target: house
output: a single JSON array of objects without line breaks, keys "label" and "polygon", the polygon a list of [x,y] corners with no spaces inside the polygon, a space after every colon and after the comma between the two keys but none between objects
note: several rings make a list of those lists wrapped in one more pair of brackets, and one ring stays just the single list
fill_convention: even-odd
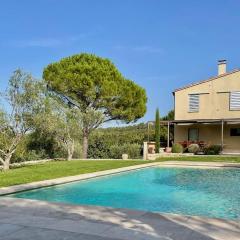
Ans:
[{"label": "house", "polygon": [[234,70],[230,72],[226,72],[226,60],[220,60],[218,63],[218,75],[209,79],[191,84],[175,90],[173,93],[174,99],[175,119],[170,123],[174,124],[174,143],[181,143],[188,144],[192,142],[207,144],[221,145],[224,153],[240,153],[240,70]]}]

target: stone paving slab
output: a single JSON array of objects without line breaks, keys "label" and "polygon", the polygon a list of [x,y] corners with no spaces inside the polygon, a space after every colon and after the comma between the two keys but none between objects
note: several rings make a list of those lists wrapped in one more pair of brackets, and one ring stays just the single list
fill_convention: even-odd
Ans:
[{"label": "stone paving slab", "polygon": [[114,238],[109,238],[97,236],[95,235],[83,234],[68,232],[63,231],[46,229],[30,227],[25,227],[23,228],[17,232],[12,232],[14,233],[3,236],[0,236],[0,240],[51,240],[119,240]]},{"label": "stone paving slab", "polygon": [[26,240],[65,239],[104,240],[128,240],[130,239],[139,240],[210,240],[214,239],[221,240],[240,240],[240,222],[217,219],[212,219],[197,217],[184,216],[173,214],[164,214],[141,211],[103,207],[64,204],[60,203],[52,203],[44,201],[11,198],[9,197],[1,197],[0,206],[0,240]]},{"label": "stone paving slab", "polygon": [[23,226],[11,224],[6,223],[2,223],[2,225],[0,222],[0,237],[4,237],[10,234],[18,231],[24,228]]}]

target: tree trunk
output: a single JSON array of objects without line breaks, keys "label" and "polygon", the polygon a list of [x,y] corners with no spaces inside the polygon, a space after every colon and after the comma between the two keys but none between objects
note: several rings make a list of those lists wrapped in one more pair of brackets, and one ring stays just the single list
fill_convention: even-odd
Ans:
[{"label": "tree trunk", "polygon": [[72,160],[72,158],[74,151],[74,141],[71,141],[68,146],[68,155],[67,160]]},{"label": "tree trunk", "polygon": [[88,135],[89,135],[87,131],[84,129],[83,132],[83,159],[87,159],[88,155]]},{"label": "tree trunk", "polygon": [[5,171],[9,170],[10,166],[10,162],[12,155],[13,154],[7,154],[4,159],[3,168],[4,172]]}]

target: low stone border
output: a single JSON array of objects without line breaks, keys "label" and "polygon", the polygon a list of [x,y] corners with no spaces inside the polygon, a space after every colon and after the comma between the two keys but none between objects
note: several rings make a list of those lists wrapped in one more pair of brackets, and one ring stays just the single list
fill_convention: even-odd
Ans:
[{"label": "low stone border", "polygon": [[162,158],[167,157],[171,158],[176,157],[191,157],[195,155],[192,153],[171,153],[163,152],[161,153],[147,154],[147,160],[156,160],[158,158]]},{"label": "low stone border", "polygon": [[[52,161],[57,161],[54,159],[42,159],[40,160],[26,161],[22,162],[12,163],[11,162],[10,167],[17,167],[21,166],[30,165],[40,164]],[[3,168],[0,164],[0,169],[4,169]]]},{"label": "low stone border", "polygon": [[84,174],[72,176],[70,176],[54,179],[46,180],[35,182],[23,184],[0,188],[0,195],[5,195],[28,190],[40,188],[45,187],[62,184],[81,180],[84,180],[97,177],[103,176],[120,173],[139,169],[144,168],[151,167],[159,165],[159,161],[154,163],[150,163],[131,166],[120,168],[102,171]]}]

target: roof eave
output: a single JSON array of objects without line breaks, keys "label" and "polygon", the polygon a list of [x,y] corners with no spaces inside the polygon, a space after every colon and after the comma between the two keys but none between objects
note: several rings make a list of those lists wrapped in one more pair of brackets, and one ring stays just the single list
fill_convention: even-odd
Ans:
[{"label": "roof eave", "polygon": [[240,71],[240,69],[234,69],[233,71],[217,76],[209,78],[209,79],[204,80],[194,83],[190,84],[180,88],[175,89],[172,93],[173,93],[174,96],[176,91],[177,92],[191,87],[205,83],[219,78],[224,77],[228,75],[233,74]]}]

